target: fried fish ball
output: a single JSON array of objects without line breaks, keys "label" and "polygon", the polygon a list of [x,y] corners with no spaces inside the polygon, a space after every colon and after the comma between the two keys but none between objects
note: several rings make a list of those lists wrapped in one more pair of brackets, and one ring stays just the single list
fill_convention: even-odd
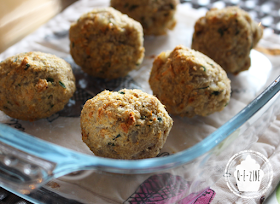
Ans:
[{"label": "fried fish ball", "polygon": [[143,27],[145,35],[162,35],[167,33],[168,29],[172,29],[176,26],[176,21],[175,17],[176,7],[178,3],[178,0],[140,0],[142,1],[136,0],[111,0],[111,6],[141,23]]},{"label": "fried fish ball", "polygon": [[103,91],[91,99],[86,102],[81,113],[81,124],[82,138],[94,154],[98,156],[119,159],[140,159],[154,157],[158,155],[165,142],[168,135],[173,124],[173,121],[159,100],[155,97],[140,90],[134,89],[123,89],[118,92]]},{"label": "fried fish ball", "polygon": [[92,11],[81,16],[78,21],[72,24],[69,31],[70,45],[70,52],[75,62],[81,67],[83,71],[90,75],[101,78],[112,79],[126,76],[128,72],[136,68],[141,64],[144,56],[143,37],[143,29],[140,23],[112,8],[100,8],[92,10]]},{"label": "fried fish ball", "polygon": [[251,19],[248,13],[237,7],[228,7],[219,10],[217,9],[212,9],[206,13],[206,16],[200,18],[195,25],[195,30],[193,35],[192,48],[205,54],[216,62],[229,73],[237,74],[242,71],[248,70],[251,64],[250,55],[249,57],[250,51],[258,42],[261,39],[263,31],[262,27]]},{"label": "fried fish ball", "polygon": [[155,58],[150,76],[149,82],[154,95],[165,105],[168,112],[172,114],[190,117],[197,115],[205,116],[217,111],[221,111],[227,104],[229,102],[231,89],[230,82],[225,71],[216,63],[213,60],[201,53],[182,46],[178,46],[171,52],[163,52]]},{"label": "fried fish ball", "polygon": [[21,53],[8,58],[0,63],[0,109],[5,113],[11,117],[23,120],[29,120],[31,121],[48,117],[64,108],[65,105],[73,94],[76,88],[74,75],[73,75],[71,66],[64,60],[53,55],[40,52],[29,52],[27,53]]}]

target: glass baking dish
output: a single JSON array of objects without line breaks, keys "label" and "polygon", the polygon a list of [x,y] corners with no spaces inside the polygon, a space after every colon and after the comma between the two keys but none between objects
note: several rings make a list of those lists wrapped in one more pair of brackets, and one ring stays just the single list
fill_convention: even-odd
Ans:
[{"label": "glass baking dish", "polygon": [[164,186],[167,180],[177,195],[169,198],[170,203],[178,201],[190,201],[194,199],[216,181],[223,176],[226,164],[232,155],[242,150],[247,149],[254,143],[269,124],[273,117],[279,113],[279,102],[280,78],[273,79],[280,74],[279,68],[275,62],[253,49],[251,53],[252,65],[250,70],[235,76],[229,76],[232,82],[232,100],[223,111],[206,117],[195,117],[191,119],[172,116],[174,125],[166,143],[160,155],[155,158],[132,161],[103,158],[94,156],[82,143],[79,127],[79,116],[81,108],[85,100],[92,97],[104,89],[117,90],[124,88],[138,88],[152,94],[147,81],[154,56],[165,49],[173,49],[176,45],[181,44],[190,47],[194,22],[201,14],[187,5],[178,5],[178,22],[176,28],[166,36],[145,38],[146,57],[139,69],[131,72],[127,77],[108,82],[90,77],[83,73],[73,61],[69,54],[68,30],[70,23],[77,19],[79,15],[97,6],[106,6],[109,2],[101,1],[80,1],[75,4],[19,43],[0,55],[1,60],[16,53],[35,50],[52,53],[63,58],[71,64],[77,81],[77,91],[63,110],[49,118],[33,122],[19,121],[0,113],[0,182],[3,187],[14,193],[34,202],[51,203],[55,200],[59,203],[130,203],[135,200],[135,192],[139,185],[146,181],[156,180]]}]

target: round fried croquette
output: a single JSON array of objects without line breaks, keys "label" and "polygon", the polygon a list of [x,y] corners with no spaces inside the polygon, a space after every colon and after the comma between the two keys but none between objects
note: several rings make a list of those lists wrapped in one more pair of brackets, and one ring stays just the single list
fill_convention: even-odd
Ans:
[{"label": "round fried croquette", "polygon": [[178,46],[171,52],[163,52],[155,58],[149,80],[150,86],[155,96],[165,105],[168,112],[172,114],[190,117],[197,115],[205,116],[217,111],[221,111],[227,104],[229,102],[231,89],[230,82],[225,71],[220,66],[207,56],[201,53],[182,46]]},{"label": "round fried croquette", "polygon": [[94,154],[98,156],[119,159],[141,159],[154,157],[158,155],[165,142],[168,135],[173,124],[173,121],[159,100],[155,97],[140,90],[134,89],[123,89],[118,92],[103,91],[91,99],[86,102],[81,113],[81,124],[82,138]]},{"label": "round fried croquette", "polygon": [[166,34],[169,29],[171,30],[175,27],[176,23],[175,15],[177,3],[178,4],[178,0],[140,0],[142,1],[136,0],[111,0],[111,6],[134,19],[139,22],[140,22],[143,27],[144,33],[146,35],[161,35]]},{"label": "round fried croquette", "polygon": [[212,9],[206,13],[206,16],[202,17],[196,22],[192,42],[192,48],[203,53],[208,56],[216,62],[229,73],[237,74],[242,71],[249,69],[251,63],[249,54],[251,49],[256,46],[256,45],[262,36],[263,31],[262,27],[251,19],[248,13],[237,7],[228,7],[220,10],[216,9]]},{"label": "round fried croquette", "polygon": [[8,58],[0,63],[0,109],[5,113],[11,117],[23,120],[29,120],[31,121],[48,117],[57,112],[63,109],[65,105],[73,94],[75,90],[75,79],[70,65],[64,60],[53,55],[40,52],[29,52],[27,53],[22,53]]},{"label": "round fried croquette", "polygon": [[82,69],[86,73],[95,77],[110,79],[127,76],[128,72],[136,68],[141,64],[144,56],[143,37],[143,29],[140,23],[132,19],[118,11],[112,8],[100,8],[92,10],[92,11],[81,16],[78,21],[71,25],[69,32],[70,44],[70,52],[74,60]]}]

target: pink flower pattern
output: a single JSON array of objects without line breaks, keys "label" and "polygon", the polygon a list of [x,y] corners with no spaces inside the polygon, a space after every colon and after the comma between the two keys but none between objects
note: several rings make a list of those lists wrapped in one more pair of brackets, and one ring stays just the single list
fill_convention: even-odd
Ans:
[{"label": "pink flower pattern", "polygon": [[189,187],[189,183],[182,178],[183,177],[173,175],[168,173],[161,174],[157,174],[150,177],[143,182],[137,189],[123,204],[171,204],[175,203],[180,204],[210,204],[214,197],[215,193],[212,189],[208,188],[199,193],[193,193],[185,197],[184,197],[187,192]]}]

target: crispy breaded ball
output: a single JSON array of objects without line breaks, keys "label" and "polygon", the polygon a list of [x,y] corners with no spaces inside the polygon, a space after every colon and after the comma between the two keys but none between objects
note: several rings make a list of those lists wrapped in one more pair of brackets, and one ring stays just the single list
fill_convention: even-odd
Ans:
[{"label": "crispy breaded ball", "polygon": [[143,37],[143,29],[140,23],[112,8],[99,8],[83,15],[76,22],[71,25],[69,33],[70,43],[70,52],[75,62],[81,67],[83,71],[93,76],[103,78],[112,79],[126,76],[128,72],[136,68],[140,63],[141,65],[144,56]]},{"label": "crispy breaded ball", "polygon": [[217,111],[221,111],[227,104],[229,102],[231,89],[229,80],[225,71],[216,63],[208,57],[201,53],[182,46],[178,46],[171,52],[163,52],[155,58],[150,76],[149,82],[154,95],[165,105],[168,112],[172,114],[190,117],[197,115],[205,116]]},{"label": "crispy breaded ball", "polygon": [[40,52],[30,52],[26,53],[22,53],[8,58],[0,63],[0,109],[11,117],[23,120],[29,120],[31,121],[48,117],[64,108],[65,105],[73,94],[76,88],[75,83],[75,79],[70,65],[64,60],[53,55]]},{"label": "crispy breaded ball", "polygon": [[251,49],[256,46],[256,45],[261,38],[263,31],[262,27],[252,20],[247,12],[244,11],[237,7],[228,7],[223,9],[212,9],[206,13],[206,16],[202,17],[196,22],[192,42],[192,48],[203,53],[208,56],[216,62],[229,73],[237,74],[242,71],[249,69],[251,63],[249,54]]},{"label": "crispy breaded ball", "polygon": [[140,159],[154,157],[158,155],[165,142],[168,135],[173,124],[173,121],[159,100],[155,97],[140,90],[134,89],[123,89],[118,92],[103,91],[91,99],[86,102],[81,113],[81,124],[82,138],[94,154],[98,156],[119,159]]},{"label": "crispy breaded ball", "polygon": [[178,0],[140,0],[142,1],[136,0],[111,0],[111,6],[120,11],[126,14],[137,21],[140,22],[143,27],[145,35],[161,35],[166,34],[169,29],[173,29],[176,25],[176,21],[175,17],[176,7],[178,3]]}]

